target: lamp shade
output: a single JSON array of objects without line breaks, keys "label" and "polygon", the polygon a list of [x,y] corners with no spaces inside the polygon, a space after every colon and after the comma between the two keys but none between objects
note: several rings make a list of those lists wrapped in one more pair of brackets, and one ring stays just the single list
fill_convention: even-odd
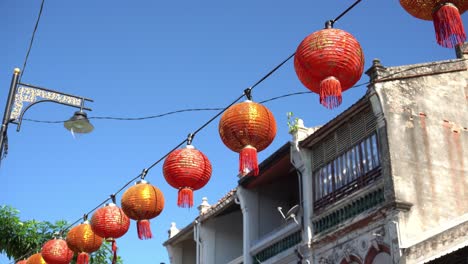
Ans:
[{"label": "lamp shade", "polygon": [[350,88],[360,79],[364,69],[364,56],[359,42],[350,34],[340,29],[328,28],[315,32],[305,38],[300,44],[297,49],[294,62],[295,71],[300,81],[311,91],[320,95],[320,103],[327,108],[331,109],[340,105],[342,101],[342,92]]},{"label": "lamp shade", "polygon": [[40,252],[35,254],[31,255],[26,262],[26,264],[47,264],[45,260],[43,258]]},{"label": "lamp shade", "polygon": [[263,150],[269,146],[275,138],[277,129],[276,122],[272,113],[264,105],[247,100],[234,105],[228,108],[223,114],[219,123],[219,134],[224,144],[233,151],[239,153],[239,171],[240,175],[245,175],[252,171],[255,177],[259,174],[257,153]]},{"label": "lamp shade", "polygon": [[197,190],[205,186],[211,177],[212,167],[210,162],[206,155],[205,155],[200,151],[196,149],[191,145],[188,145],[184,148],[175,150],[168,155],[163,166],[163,173],[166,180],[172,187],[179,189],[178,196],[178,201],[177,203],[179,207],[193,207],[193,190]]},{"label": "lamp shade", "polygon": [[68,130],[74,133],[89,133],[93,131],[94,130],[94,126],[90,123],[85,112],[81,111],[78,111],[74,113],[74,114],[70,119],[65,122],[64,123],[64,127]]},{"label": "lamp shade", "polygon": [[74,254],[72,250],[67,246],[67,242],[62,239],[54,239],[50,240],[43,245],[41,253],[44,260],[49,264],[69,264],[72,259]]},{"label": "lamp shade", "polygon": [[101,246],[103,242],[103,238],[94,233],[88,221],[86,221],[81,224],[72,228],[68,233],[66,239],[67,244],[69,248],[73,251],[78,254],[77,264],[89,264],[89,254],[98,250]]},{"label": "lamp shade", "polygon": [[96,210],[91,219],[91,226],[93,231],[98,235],[104,238],[108,241],[112,241],[112,248],[114,255],[112,263],[116,263],[117,259],[117,250],[116,239],[124,235],[129,229],[130,221],[128,217],[121,208],[120,208],[113,203],[110,203]]},{"label": "lamp shade", "polygon": [[137,221],[137,227],[138,237],[141,239],[147,239],[152,238],[152,235],[150,227],[150,219],[157,217],[162,211],[164,207],[164,197],[162,192],[156,187],[142,180],[135,185],[127,189],[122,196],[121,201],[122,209],[129,218]]},{"label": "lamp shade", "polygon": [[436,35],[436,39],[438,44],[444,47],[451,48],[463,43],[466,39],[466,35],[461,17],[461,16],[468,8],[468,1],[464,0],[400,0],[401,5],[410,15],[423,20],[432,20],[433,22]]}]

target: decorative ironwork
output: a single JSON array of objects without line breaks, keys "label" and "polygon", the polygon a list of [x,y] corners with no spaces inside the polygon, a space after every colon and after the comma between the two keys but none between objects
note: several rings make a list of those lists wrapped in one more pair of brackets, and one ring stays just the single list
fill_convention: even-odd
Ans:
[{"label": "decorative ironwork", "polygon": [[314,230],[314,234],[317,234],[336,226],[353,217],[384,202],[385,201],[383,189],[379,189],[361,197],[350,203],[344,207],[336,210],[317,220],[313,222]]},{"label": "decorative ironwork", "polygon": [[356,144],[340,155],[318,169],[313,173],[314,203],[314,212],[317,213],[321,211],[327,206],[341,199],[350,194],[367,186],[381,176],[380,168],[381,168],[379,153],[379,146],[376,133],[374,133]]},{"label": "decorative ironwork", "polygon": [[286,250],[300,243],[302,238],[301,235],[301,231],[297,231],[279,241],[264,249],[258,253],[253,257],[253,263],[256,264],[260,263]]},{"label": "decorative ironwork", "polygon": [[39,87],[23,84],[18,84],[13,107],[10,117],[10,121],[17,124],[21,115],[25,110],[24,103],[32,104],[43,101],[51,101],[62,104],[86,110],[91,110],[91,109],[84,107],[84,102],[93,100],[89,99],[59,92]]}]

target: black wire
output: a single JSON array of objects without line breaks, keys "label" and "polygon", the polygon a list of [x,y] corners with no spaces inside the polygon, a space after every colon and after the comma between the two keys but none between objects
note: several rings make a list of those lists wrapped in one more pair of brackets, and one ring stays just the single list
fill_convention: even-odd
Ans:
[{"label": "black wire", "polygon": [[45,0],[42,0],[40,8],[36,22],[32,35],[29,45],[26,55],[21,73],[19,77],[18,82],[21,82],[21,79],[26,69],[27,63],[31,49],[35,38],[35,34],[37,30],[40,20],[42,13]]},{"label": "black wire", "polygon": [[262,82],[277,70],[293,57],[294,57],[295,53],[295,52],[292,54],[282,62],[273,69],[262,78],[258,81],[252,86],[251,85],[250,90],[253,90],[256,86]]},{"label": "black wire", "polygon": [[283,95],[274,97],[272,98],[261,101],[259,103],[263,104],[268,102],[280,99],[287,97],[293,96],[295,95],[310,94],[313,92],[309,91],[305,91],[307,92],[297,92]]},{"label": "black wire", "polygon": [[[184,112],[210,111],[223,110],[223,112],[227,109],[225,108],[193,108],[187,109],[177,110],[157,115],[148,116],[144,117],[126,118],[120,117],[90,117],[87,119],[101,119],[125,121],[137,121],[149,119],[153,119]],[[396,72],[384,76],[377,80],[379,82],[385,81],[391,77],[402,73],[420,68],[428,67],[424,64],[409,68]],[[296,92],[282,95],[270,98],[259,102],[260,103],[266,103],[283,98],[297,95],[308,94],[313,93],[310,91],[303,92]],[[68,120],[60,121],[52,121],[42,120],[28,119],[26,118],[22,120],[33,122],[42,123],[62,123]],[[448,64],[453,63],[459,61],[467,61],[468,59],[459,59],[455,61],[450,60],[441,62],[438,64]],[[350,88],[356,88],[367,85],[371,83],[371,81],[367,81],[353,86]],[[219,112],[213,119],[220,115],[222,112]],[[237,101],[241,99],[243,95],[237,99]],[[228,106],[228,107],[233,105],[235,102]]]},{"label": "black wire", "polygon": [[363,0],[357,0],[356,2],[349,7],[339,15],[333,20],[332,19],[332,24],[334,24],[336,22],[347,13],[352,9]]},{"label": "black wire", "polygon": [[185,109],[173,111],[157,115],[142,117],[127,118],[115,117],[90,117],[87,119],[100,119],[117,120],[134,121],[138,121],[142,120],[151,119],[162,117],[169,115],[185,112],[198,111],[211,111],[222,110],[222,108],[194,108],[190,109]]}]

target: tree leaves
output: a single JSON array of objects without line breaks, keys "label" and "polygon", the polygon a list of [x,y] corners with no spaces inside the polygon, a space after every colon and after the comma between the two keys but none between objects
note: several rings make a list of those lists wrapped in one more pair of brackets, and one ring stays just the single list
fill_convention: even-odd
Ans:
[{"label": "tree leaves", "polygon": [[[46,221],[28,220],[23,222],[19,217],[19,210],[7,205],[2,205],[0,208],[0,254],[6,254],[8,258],[16,260],[24,259],[35,253],[40,252],[42,245],[49,240],[58,236],[59,232],[63,230],[68,224],[65,220],[60,220],[53,223]],[[108,263],[111,259],[113,254],[109,243],[105,243],[99,250],[91,255],[91,263],[102,264]],[[119,257],[118,263],[122,263],[122,261]],[[76,263],[76,256],[72,263]]]}]

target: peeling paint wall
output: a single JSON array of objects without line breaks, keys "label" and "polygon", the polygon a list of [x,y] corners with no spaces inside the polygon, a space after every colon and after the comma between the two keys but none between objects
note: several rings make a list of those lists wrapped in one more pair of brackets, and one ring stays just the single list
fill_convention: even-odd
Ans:
[{"label": "peeling paint wall", "polygon": [[466,63],[463,59],[431,63],[379,69],[374,77],[375,84],[370,86],[377,92],[381,102],[387,129],[392,178],[396,200],[412,203],[410,211],[401,214],[400,222],[401,244],[410,246],[453,226],[459,219],[468,214],[468,93],[468,74]]}]

